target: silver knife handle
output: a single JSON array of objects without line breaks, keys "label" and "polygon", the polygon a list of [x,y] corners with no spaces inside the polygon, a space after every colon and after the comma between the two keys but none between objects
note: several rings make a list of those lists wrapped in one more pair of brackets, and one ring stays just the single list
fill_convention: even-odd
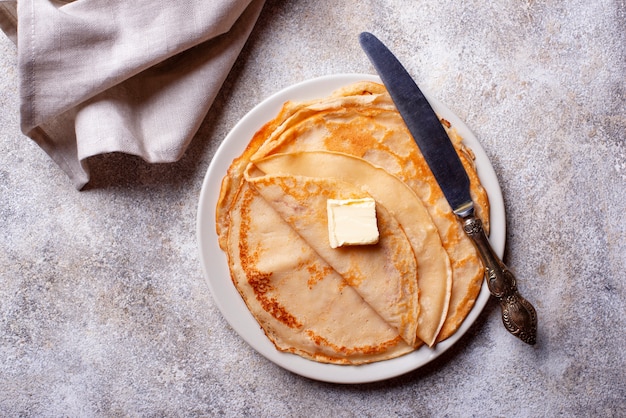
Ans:
[{"label": "silver knife handle", "polygon": [[507,330],[528,344],[532,345],[536,344],[537,322],[537,313],[531,303],[521,296],[517,288],[515,276],[498,257],[493,250],[484,231],[481,220],[473,214],[463,218],[463,226],[466,233],[472,240],[480,253],[484,263],[487,282],[490,293],[500,301],[503,322]]}]

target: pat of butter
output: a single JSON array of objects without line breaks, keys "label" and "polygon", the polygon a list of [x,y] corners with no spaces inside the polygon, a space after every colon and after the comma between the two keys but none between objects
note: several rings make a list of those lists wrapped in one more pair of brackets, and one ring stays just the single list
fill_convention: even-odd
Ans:
[{"label": "pat of butter", "polygon": [[379,239],[379,232],[377,226],[375,199],[370,198],[363,198],[359,199],[349,199],[343,200],[327,199],[327,205],[329,240],[332,248],[336,248],[349,245],[363,245],[376,244]]}]

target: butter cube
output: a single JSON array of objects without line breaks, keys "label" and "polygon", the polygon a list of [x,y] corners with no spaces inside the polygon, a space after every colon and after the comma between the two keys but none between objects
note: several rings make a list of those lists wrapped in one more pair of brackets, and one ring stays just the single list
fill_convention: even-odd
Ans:
[{"label": "butter cube", "polygon": [[379,239],[379,232],[377,226],[375,199],[369,198],[339,200],[333,199],[327,199],[328,228],[330,245],[333,248],[352,245],[363,245],[376,244]]}]

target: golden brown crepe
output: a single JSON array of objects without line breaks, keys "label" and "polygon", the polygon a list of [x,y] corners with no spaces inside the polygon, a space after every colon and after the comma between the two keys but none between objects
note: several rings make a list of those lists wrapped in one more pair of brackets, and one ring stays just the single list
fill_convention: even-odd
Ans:
[{"label": "golden brown crepe", "polygon": [[[416,262],[408,240],[394,217],[388,214],[385,208],[379,204],[377,210],[377,219],[380,236],[378,245],[365,245],[334,249],[330,247],[326,214],[326,199],[352,199],[364,197],[364,193],[359,188],[332,178],[318,178],[293,175],[267,175],[247,180],[259,194],[300,237],[327,263],[390,325],[397,330],[401,337],[410,345],[415,345],[419,307],[418,303]],[[297,257],[286,248],[278,248],[278,256]]]},{"label": "golden brown crepe", "polygon": [[368,193],[397,219],[403,231],[407,234],[417,261],[420,310],[416,335],[429,346],[433,344],[443,324],[446,317],[451,291],[452,272],[448,256],[443,247],[437,230],[421,200],[406,184],[396,177],[362,159],[345,154],[319,151],[320,152],[297,152],[286,154],[277,154],[255,161],[249,166],[266,175],[280,173],[284,175],[303,176],[340,179],[357,186]]},{"label": "golden brown crepe", "polygon": [[[228,255],[233,281],[253,314],[277,348],[320,361],[356,364],[392,358],[412,350],[424,342],[431,345],[448,337],[456,331],[473,305],[482,284],[483,267],[475,249],[452,212],[427,165],[383,86],[375,83],[363,82],[350,85],[325,98],[302,103],[286,102],[278,116],[258,131],[242,155],[234,161],[222,183],[217,210],[216,226],[221,247]],[[324,203],[327,196],[371,196],[376,200],[378,222],[383,224],[381,245],[333,250],[328,244]],[[488,201],[474,168],[472,152],[465,148],[453,129],[447,129],[470,177],[472,195],[479,215],[488,228]],[[379,263],[394,266],[391,285],[384,280]],[[373,280],[379,282],[361,290],[358,285]],[[302,287],[303,280],[316,282],[315,286]],[[415,305],[417,310],[402,314],[401,310]],[[321,315],[324,306],[332,308],[332,314]],[[377,291],[387,292],[385,297],[372,298]],[[403,265],[412,261],[417,264],[413,270]],[[266,244],[280,237],[280,243]],[[320,316],[311,322],[315,311]],[[417,340],[407,334],[415,332]]]},{"label": "golden brown crepe", "polygon": [[[406,236],[398,233],[397,221],[383,209],[379,208],[380,245],[345,248],[338,255],[326,254],[327,262],[301,236],[317,236],[328,246],[328,241],[319,230],[327,226],[322,219],[320,228],[315,221],[318,211],[315,206],[325,205],[324,196],[347,198],[363,194],[346,184],[339,186],[336,181],[293,177],[266,177],[254,184],[244,182],[237,195],[231,216],[227,246],[230,268],[234,283],[251,311],[277,348],[319,361],[343,364],[356,364],[390,358],[413,350],[415,345],[416,319],[418,313],[415,262]],[[311,218],[293,215],[304,210],[310,212]],[[302,190],[315,190],[316,194],[302,193]],[[294,229],[294,223],[304,222]]]}]

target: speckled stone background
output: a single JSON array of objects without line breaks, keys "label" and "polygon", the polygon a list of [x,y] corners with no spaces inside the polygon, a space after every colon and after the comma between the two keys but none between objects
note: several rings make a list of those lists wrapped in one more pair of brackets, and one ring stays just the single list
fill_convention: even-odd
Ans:
[{"label": "speckled stone background", "polygon": [[[92,181],[85,191],[77,192],[60,169],[34,143],[20,133],[15,46],[0,35],[0,415],[5,416],[452,416],[626,416],[626,224],[624,213],[626,206],[626,5],[623,0],[404,1],[268,0],[257,26],[194,141],[180,163],[152,166],[130,156],[108,155],[91,159]],[[536,305],[540,319],[538,345],[530,348],[509,335],[501,325],[498,306],[492,300],[467,334],[450,350],[426,367],[389,381],[348,386],[311,381],[277,367],[253,351],[223,320],[203,279],[195,237],[196,208],[203,177],[217,147],[234,124],[259,101],[289,85],[313,77],[337,73],[374,71],[357,43],[362,30],[373,31],[399,55],[419,83],[459,115],[476,134],[494,165],[504,194],[508,219],[506,261],[518,275],[521,291]]]}]

